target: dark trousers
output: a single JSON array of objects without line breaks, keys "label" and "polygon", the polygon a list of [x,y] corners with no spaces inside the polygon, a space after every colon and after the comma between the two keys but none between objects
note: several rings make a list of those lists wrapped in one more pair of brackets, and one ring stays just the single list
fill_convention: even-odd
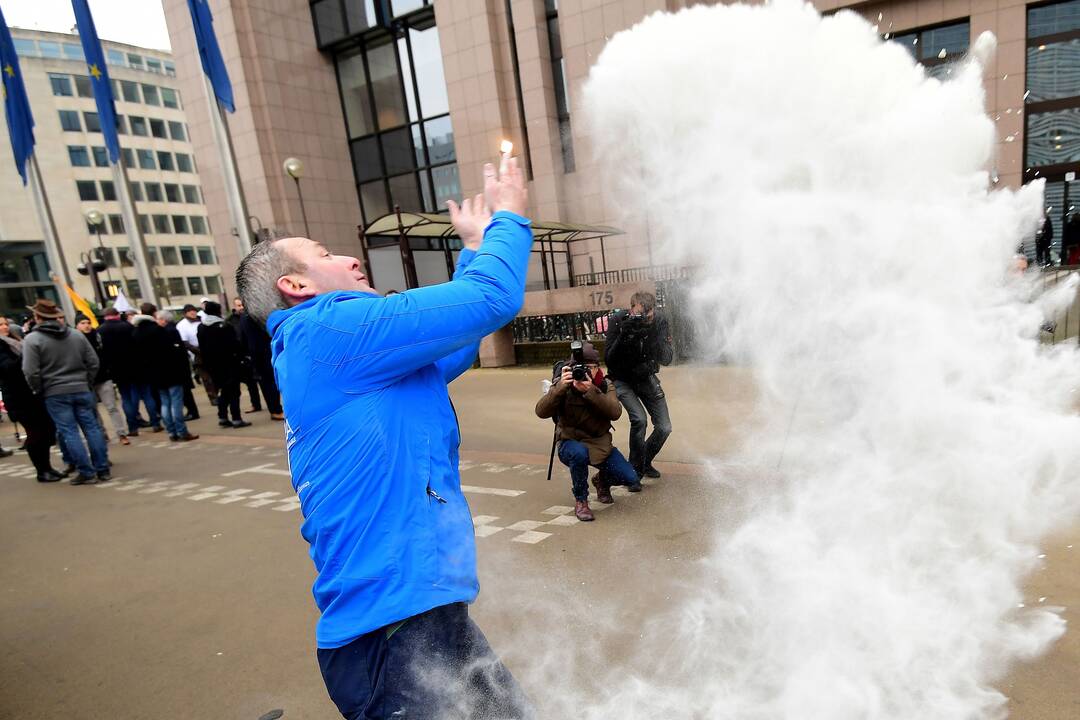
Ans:
[{"label": "dark trousers", "polygon": [[247,388],[252,411],[261,411],[262,407],[259,391],[259,384],[253,377],[244,381]]},{"label": "dark trousers", "polygon": [[186,413],[192,417],[192,419],[197,419],[200,415],[192,390],[192,388],[185,385],[183,388],[183,403]]},{"label": "dark trousers", "polygon": [[1050,248],[1049,244],[1036,243],[1036,264],[1043,265],[1049,264],[1050,260]]},{"label": "dark trousers", "polygon": [[228,380],[230,381],[218,383],[218,391],[217,404],[219,420],[224,421],[229,420],[229,412],[231,411],[233,421],[236,422],[242,419],[240,407],[240,386],[238,380]]},{"label": "dark trousers", "polygon": [[467,604],[457,603],[439,607],[408,619],[403,624],[370,632],[340,648],[318,649],[318,660],[329,695],[347,720],[381,720],[385,718],[408,720],[513,720],[533,718],[534,713],[517,682],[495,654],[480,629],[469,618]]},{"label": "dark trousers", "polygon": [[[560,443],[558,452],[560,461],[569,467],[572,483],[572,491],[576,501],[584,501],[588,499],[589,450],[583,443],[575,440],[565,440]],[[617,448],[613,448],[609,456],[602,462],[594,466],[606,474],[610,485],[632,485],[639,482],[637,473]]]},{"label": "dark trousers", "polygon": [[148,384],[124,382],[126,383],[118,383],[123,411],[128,425],[129,433],[137,433],[139,429],[138,420],[139,402],[142,401],[148,411],[150,426],[158,427],[161,423],[157,398],[155,390]]},{"label": "dark trousers", "polygon": [[276,383],[274,374],[271,366],[267,366],[258,368],[258,382],[267,406],[267,411],[272,414],[282,414],[283,410],[280,400],[280,393]]},{"label": "dark trousers", "polygon": [[[654,374],[645,380],[633,382],[614,380],[618,399],[627,411],[631,425],[629,441],[629,462],[639,472],[650,465],[662,448],[672,429],[666,398],[658,377]],[[647,421],[649,417],[654,428],[646,440]]]},{"label": "dark trousers", "polygon": [[50,450],[56,441],[56,433],[55,426],[43,407],[39,412],[34,412],[26,416],[20,416],[19,420],[26,432],[25,449],[31,461],[38,473],[43,473],[52,469],[50,454]]}]

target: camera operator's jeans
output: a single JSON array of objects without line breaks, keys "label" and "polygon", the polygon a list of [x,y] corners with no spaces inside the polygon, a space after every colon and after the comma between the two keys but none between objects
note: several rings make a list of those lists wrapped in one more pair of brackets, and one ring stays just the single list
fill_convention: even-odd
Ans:
[{"label": "camera operator's jeans", "polygon": [[[576,501],[584,501],[588,499],[589,492],[588,485],[589,451],[583,443],[573,440],[565,440],[560,443],[558,450],[560,461],[570,469],[572,484],[572,491]],[[600,470],[606,473],[611,485],[632,485],[639,482],[638,476],[634,469],[617,448],[612,448],[611,454],[602,462],[595,466]]]},{"label": "camera operator's jeans", "polygon": [[[662,448],[672,429],[666,398],[658,377],[653,373],[648,379],[638,382],[614,381],[618,399],[628,413],[631,425],[629,443],[629,462],[639,473],[650,465]],[[652,432],[646,440],[647,416],[652,418],[653,428]]]},{"label": "camera operator's jeans", "polygon": [[[45,406],[56,427],[57,433],[72,462],[81,476],[91,477],[96,473],[104,473],[110,471],[105,436],[98,422],[96,411],[96,398],[93,393],[86,391],[45,397]],[[84,436],[89,447],[89,454],[83,442]]]}]

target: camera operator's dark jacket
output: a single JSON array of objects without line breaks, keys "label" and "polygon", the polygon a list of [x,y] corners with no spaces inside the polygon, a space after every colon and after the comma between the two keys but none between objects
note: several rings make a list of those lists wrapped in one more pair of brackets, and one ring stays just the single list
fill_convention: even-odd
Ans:
[{"label": "camera operator's dark jacket", "polygon": [[667,319],[657,312],[651,324],[633,320],[626,312],[617,312],[610,317],[605,346],[605,360],[609,378],[626,382],[636,382],[645,380],[658,371],[660,365],[670,365],[673,359],[672,337]]},{"label": "camera operator's dark jacket", "polygon": [[556,381],[536,405],[535,412],[539,418],[558,417],[557,432],[559,440],[576,440],[586,446],[589,452],[589,461],[593,466],[602,463],[610,454],[613,447],[610,424],[621,416],[622,408],[617,398],[614,383],[606,382],[603,392],[591,382],[589,391],[583,394],[574,389],[572,385],[562,386]]}]

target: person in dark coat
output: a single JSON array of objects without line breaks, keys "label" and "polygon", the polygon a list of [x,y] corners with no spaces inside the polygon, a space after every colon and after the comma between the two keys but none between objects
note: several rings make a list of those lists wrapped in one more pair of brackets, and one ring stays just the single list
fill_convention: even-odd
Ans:
[{"label": "person in dark coat", "polygon": [[1050,264],[1050,250],[1054,236],[1054,230],[1053,225],[1048,215],[1044,211],[1043,222],[1035,237],[1036,255],[1036,261],[1038,265],[1045,266]]},{"label": "person in dark coat", "polygon": [[1080,264],[1080,214],[1074,213],[1065,220],[1062,232],[1060,265],[1071,265]]},{"label": "person in dark coat", "polygon": [[112,376],[112,369],[104,355],[101,339],[97,331],[93,327],[89,318],[81,313],[77,313],[75,325],[76,329],[82,332],[96,352],[100,365],[99,371],[94,381],[94,391],[99,403],[104,406],[109,416],[114,429],[122,445],[130,445],[127,435],[127,425],[117,404],[117,395]]},{"label": "person in dark coat", "polygon": [[134,339],[134,326],[122,318],[121,313],[112,306],[105,311],[103,324],[97,330],[102,343],[102,362],[109,365],[115,383],[120,394],[129,437],[138,436],[140,426],[139,401],[146,405],[151,425],[160,428],[157,400],[144,380],[146,372],[145,364],[139,356]]},{"label": "person in dark coat", "polygon": [[[173,314],[169,311],[155,311],[153,315],[155,322],[153,327],[144,321],[137,330],[147,337],[147,344],[152,345],[154,353],[153,361],[155,368],[154,385],[159,397],[162,417],[171,441],[192,441],[200,437],[189,432],[184,419],[184,390],[186,385],[191,383],[191,372],[186,348],[173,321]],[[148,303],[146,310],[153,309]]]},{"label": "person in dark coat", "polygon": [[[241,365],[243,353],[240,343],[234,331],[221,316],[221,304],[209,300],[205,305],[204,315],[201,324],[196,331],[204,369],[209,373],[214,383],[218,388],[218,403],[219,426],[237,428],[250,426],[251,423],[243,420],[240,410],[240,397]],[[229,417],[230,411],[232,418],[231,423]]]},{"label": "person in dark coat", "polygon": [[10,324],[7,318],[0,317],[0,389],[9,418],[14,422],[21,424],[26,432],[25,448],[37,472],[37,481],[42,482],[56,482],[66,477],[51,466],[50,448],[56,443],[56,431],[42,398],[33,394],[22,371],[22,352],[21,341],[11,335],[9,331]]},{"label": "person in dark coat", "polygon": [[262,412],[262,405],[259,390],[258,375],[255,370],[253,360],[247,347],[242,325],[245,314],[242,298],[236,297],[233,301],[233,308],[225,321],[235,332],[240,343],[241,351],[243,355],[241,363],[241,381],[247,388],[251,406],[250,412]]},{"label": "person in dark coat", "polygon": [[251,362],[254,375],[262,391],[272,420],[284,421],[284,414],[280,399],[280,393],[276,383],[272,362],[271,339],[265,328],[245,312],[241,316],[240,327],[242,340]]}]

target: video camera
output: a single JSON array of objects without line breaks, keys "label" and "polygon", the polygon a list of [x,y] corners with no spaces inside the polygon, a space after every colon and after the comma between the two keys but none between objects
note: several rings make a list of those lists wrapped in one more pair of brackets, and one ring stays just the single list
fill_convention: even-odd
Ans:
[{"label": "video camera", "polygon": [[582,341],[572,341],[570,345],[571,353],[571,364],[572,376],[575,381],[585,382],[591,379],[585,361]]}]

